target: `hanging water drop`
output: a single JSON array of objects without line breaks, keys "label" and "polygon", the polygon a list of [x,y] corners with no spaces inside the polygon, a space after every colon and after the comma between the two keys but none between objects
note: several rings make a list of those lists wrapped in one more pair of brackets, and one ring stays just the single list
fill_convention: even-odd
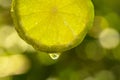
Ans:
[{"label": "hanging water drop", "polygon": [[49,53],[49,55],[53,60],[57,60],[59,57],[61,53]]}]

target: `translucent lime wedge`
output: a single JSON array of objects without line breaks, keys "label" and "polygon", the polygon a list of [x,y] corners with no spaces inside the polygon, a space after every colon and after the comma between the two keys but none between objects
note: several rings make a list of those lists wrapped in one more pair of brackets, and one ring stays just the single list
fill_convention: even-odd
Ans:
[{"label": "translucent lime wedge", "polygon": [[12,6],[11,10],[16,29],[21,37],[22,38],[28,43],[32,45],[35,49],[42,51],[49,52],[60,52],[68,50],[76,46],[82,41],[85,36],[87,32],[91,27],[92,21],[93,23],[94,13],[94,9],[91,0],[13,0],[12,2]]}]

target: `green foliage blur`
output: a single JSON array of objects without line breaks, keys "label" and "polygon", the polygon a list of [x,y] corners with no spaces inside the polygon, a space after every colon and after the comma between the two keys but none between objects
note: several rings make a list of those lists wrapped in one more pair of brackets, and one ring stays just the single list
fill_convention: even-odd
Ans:
[{"label": "green foliage blur", "polygon": [[16,32],[14,28],[14,25],[11,17],[10,10],[11,4],[11,0],[0,0],[0,80],[120,80],[120,0],[92,0],[95,10],[95,18],[94,22],[93,27],[88,33],[82,43],[76,47],[68,51],[62,53],[58,59],[56,60],[52,59],[48,54],[43,52],[39,52],[35,50],[29,45],[20,38]]}]

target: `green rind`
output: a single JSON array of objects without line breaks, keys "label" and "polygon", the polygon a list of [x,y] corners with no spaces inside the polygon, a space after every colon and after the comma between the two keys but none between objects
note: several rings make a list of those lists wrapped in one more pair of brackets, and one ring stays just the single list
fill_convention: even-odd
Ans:
[{"label": "green rind", "polygon": [[89,29],[91,29],[94,18],[94,7],[91,1],[91,0],[89,2],[90,5],[89,6],[90,8],[88,12],[90,12],[90,13],[87,18],[86,20],[89,20],[86,25],[86,27],[78,36],[77,38],[76,36],[76,38],[71,44],[67,45],[63,45],[55,46],[57,45],[49,47],[45,45],[38,45],[37,42],[33,41],[35,40],[30,39],[28,35],[26,35],[26,34],[22,28],[18,20],[20,20],[19,16],[17,15],[17,11],[18,12],[16,8],[18,7],[16,6],[15,5],[17,0],[13,0],[12,2],[12,6],[11,11],[13,19],[15,25],[15,29],[17,30],[19,36],[25,41],[29,44],[31,44],[36,50],[50,53],[62,52],[68,50],[69,50],[75,47],[80,44],[83,40]]}]

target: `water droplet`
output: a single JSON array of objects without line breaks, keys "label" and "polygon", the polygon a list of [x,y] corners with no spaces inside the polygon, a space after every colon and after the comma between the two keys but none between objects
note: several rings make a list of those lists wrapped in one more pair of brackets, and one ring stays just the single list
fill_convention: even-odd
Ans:
[{"label": "water droplet", "polygon": [[57,60],[59,57],[61,53],[49,53],[49,55],[53,60]]}]

